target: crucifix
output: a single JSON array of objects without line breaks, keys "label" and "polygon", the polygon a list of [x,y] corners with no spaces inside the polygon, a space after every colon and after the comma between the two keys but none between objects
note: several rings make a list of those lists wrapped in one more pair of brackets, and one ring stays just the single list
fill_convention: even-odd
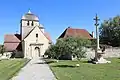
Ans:
[{"label": "crucifix", "polygon": [[100,21],[100,20],[97,15],[96,13],[95,19],[94,17],[95,23],[94,25],[96,26],[96,34],[97,44],[95,52],[95,61],[92,61],[97,64],[100,63],[111,63],[111,61],[106,61],[108,60],[104,59],[102,54],[104,54],[104,52],[100,49],[99,44],[99,27],[98,29],[99,24],[98,21]]},{"label": "crucifix", "polygon": [[99,31],[98,27],[99,25],[98,21],[100,21],[100,20],[97,15],[96,13],[95,19],[94,17],[95,23],[94,25],[96,26],[96,33],[97,45],[97,50],[99,50],[100,49],[99,44]]}]

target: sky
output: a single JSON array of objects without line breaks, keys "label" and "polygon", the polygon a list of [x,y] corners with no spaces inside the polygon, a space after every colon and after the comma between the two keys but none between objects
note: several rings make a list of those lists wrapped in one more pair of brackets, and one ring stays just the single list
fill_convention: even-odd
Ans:
[{"label": "sky", "polygon": [[50,33],[53,43],[67,27],[71,26],[73,28],[87,29],[90,33],[95,30],[94,22],[93,18],[94,18],[96,13],[97,13],[100,19],[99,25],[100,24],[103,22],[103,21],[120,14],[120,0],[0,0],[0,44],[3,44],[4,40],[4,35],[7,34],[13,34],[17,32],[19,33],[20,31],[20,22],[21,18],[24,14],[28,12],[29,8],[31,11],[31,12],[38,16],[41,24],[43,24],[45,28],[45,31]]}]

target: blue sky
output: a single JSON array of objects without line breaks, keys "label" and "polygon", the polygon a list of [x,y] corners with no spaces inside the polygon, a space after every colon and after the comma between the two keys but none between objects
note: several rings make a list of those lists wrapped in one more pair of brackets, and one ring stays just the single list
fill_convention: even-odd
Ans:
[{"label": "blue sky", "polygon": [[120,0],[0,0],[0,43],[1,45],[4,41],[4,35],[9,33],[12,34],[16,33],[16,31],[20,32],[20,20],[23,15],[28,12],[28,11],[30,7],[31,12],[39,16],[40,22],[42,24],[43,24],[47,32],[49,32],[51,36],[53,41],[55,42],[55,41],[58,37],[68,26],[72,26],[74,28],[83,28],[87,30],[91,33],[93,31],[95,31],[94,23],[93,19],[96,13],[98,14],[100,19],[101,19],[100,23],[104,20],[109,18],[120,14]]}]

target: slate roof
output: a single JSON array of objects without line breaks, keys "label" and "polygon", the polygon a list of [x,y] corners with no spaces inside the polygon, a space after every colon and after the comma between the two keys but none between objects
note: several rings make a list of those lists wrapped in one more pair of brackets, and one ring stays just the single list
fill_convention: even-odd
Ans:
[{"label": "slate roof", "polygon": [[73,37],[79,37],[89,39],[93,39],[92,36],[87,30],[83,29],[77,29],[68,27],[59,37],[60,38]]},{"label": "slate roof", "polygon": [[21,35],[17,34],[6,34],[4,38],[4,43],[5,51],[12,51],[16,50],[21,51],[22,50],[21,41]]},{"label": "slate roof", "polygon": [[24,20],[30,20],[35,21],[39,21],[38,17],[34,14],[30,13],[26,13],[22,18]]}]

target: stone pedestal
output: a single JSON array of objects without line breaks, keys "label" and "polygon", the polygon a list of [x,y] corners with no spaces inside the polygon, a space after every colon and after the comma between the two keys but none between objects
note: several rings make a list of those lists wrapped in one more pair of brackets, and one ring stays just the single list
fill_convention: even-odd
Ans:
[{"label": "stone pedestal", "polygon": [[95,51],[95,59],[94,63],[97,64],[107,63],[111,63],[111,61],[109,61],[103,58],[103,54],[104,54],[106,53],[101,51],[103,50],[99,49]]},{"label": "stone pedestal", "polygon": [[100,20],[97,15],[97,13],[95,19],[94,17],[96,29],[96,41],[97,41],[95,53],[95,58],[93,62],[97,64],[102,63],[111,63],[111,61],[107,61],[107,60],[103,58],[102,54],[104,54],[105,48],[102,50],[100,49],[99,42],[99,30],[98,25],[99,25],[98,21]]}]

